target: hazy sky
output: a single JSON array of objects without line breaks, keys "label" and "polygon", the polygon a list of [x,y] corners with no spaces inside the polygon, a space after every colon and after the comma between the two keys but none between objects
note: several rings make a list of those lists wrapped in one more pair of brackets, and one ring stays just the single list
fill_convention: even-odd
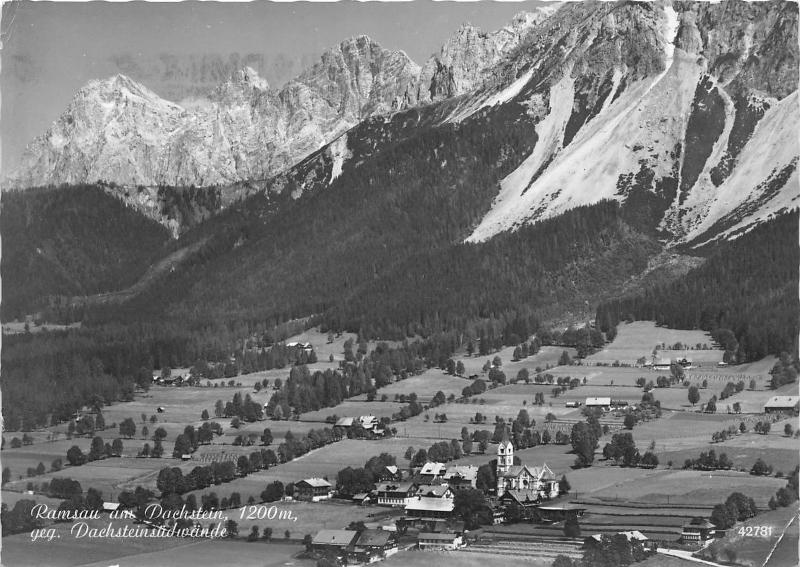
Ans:
[{"label": "hazy sky", "polygon": [[351,36],[367,34],[387,49],[402,49],[420,65],[465,21],[490,32],[505,25],[516,13],[542,4],[535,0],[519,2],[460,2],[417,0],[410,2],[259,2],[247,3],[184,2],[172,3],[37,2],[19,1],[3,4],[0,130],[3,171],[13,168],[26,144],[57,118],[77,90],[90,79],[107,77],[123,71],[166,98],[177,99],[209,88],[241,61],[254,67],[274,86],[278,86],[315,61],[324,50]]}]

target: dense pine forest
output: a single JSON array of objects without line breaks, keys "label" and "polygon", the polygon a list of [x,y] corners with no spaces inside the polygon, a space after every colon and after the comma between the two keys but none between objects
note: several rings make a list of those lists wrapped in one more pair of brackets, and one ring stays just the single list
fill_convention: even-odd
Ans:
[{"label": "dense pine forest", "polygon": [[157,260],[170,236],[166,228],[129,207],[97,186],[81,185],[68,187],[32,189],[21,192],[7,192],[3,194],[1,231],[2,239],[2,277],[3,281],[2,320],[7,321],[54,305],[72,295],[84,295],[116,290],[134,283],[151,263]]},{"label": "dense pine forest", "polygon": [[[63,332],[6,336],[3,351],[3,407],[11,427],[30,428],[51,420],[62,420],[96,395],[107,401],[131,398],[136,385],[145,386],[155,368],[224,363],[225,375],[274,367],[263,349],[287,336],[275,331],[288,323],[359,333],[361,340],[421,337],[423,341],[399,348],[418,364],[443,366],[451,354],[474,339],[486,352],[548,330],[555,323],[586,321],[595,315],[600,329],[610,336],[621,319],[653,319],[664,325],[712,330],[734,360],[743,361],[793,348],[797,330],[797,216],[787,215],[713,250],[683,251],[708,258],[701,268],[674,282],[668,274],[652,274],[638,287],[631,285],[663,249],[653,221],[662,212],[654,204],[602,202],[475,244],[462,243],[490,205],[500,181],[527,155],[536,139],[531,121],[517,119],[522,109],[507,105],[486,110],[458,124],[401,128],[394,140],[376,123],[367,121],[357,128],[351,151],[366,158],[357,167],[348,165],[337,179],[315,176],[315,164],[330,158],[319,152],[297,169],[298,175],[272,179],[282,190],[269,186],[171,240],[165,228],[134,213],[95,186],[10,194],[3,207],[3,317],[26,315],[36,305],[50,321],[82,320],[82,328]],[[65,305],[65,297],[119,289],[135,282],[153,261],[184,249],[185,257],[126,301],[89,302],[78,309]],[[216,192],[199,194],[200,210],[191,192],[161,194],[175,215],[188,217],[219,206]],[[60,260],[56,267],[41,259],[37,249],[53,252],[44,256]],[[392,120],[409,121],[412,117],[403,113]]]},{"label": "dense pine forest", "polygon": [[756,228],[735,240],[719,244],[707,251],[708,259],[702,266],[678,280],[653,286],[637,294],[603,303],[597,308],[597,326],[606,333],[624,319],[654,320],[658,324],[676,328],[691,329],[697,328],[710,331],[725,349],[731,362],[756,360],[768,354],[797,353],[798,321],[798,267],[800,260],[797,242],[799,216],[794,211]]}]

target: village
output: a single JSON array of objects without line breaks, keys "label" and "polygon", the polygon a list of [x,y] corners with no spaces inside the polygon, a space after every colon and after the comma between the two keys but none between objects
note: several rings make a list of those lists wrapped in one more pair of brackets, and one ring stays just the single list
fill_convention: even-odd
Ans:
[{"label": "village", "polygon": [[[273,555],[305,565],[422,564],[427,553],[445,565],[494,564],[502,558],[548,566],[623,551],[645,566],[692,556],[721,565],[744,549],[740,529],[771,525],[769,536],[757,540],[765,554],[776,544],[779,556],[796,535],[790,497],[797,481],[797,418],[800,401],[793,384],[770,387],[776,358],[748,365],[719,365],[723,353],[699,332],[666,330],[642,322],[622,326],[616,340],[601,351],[580,360],[570,348],[549,345],[523,357],[516,348],[503,348],[488,357],[459,355],[460,375],[437,367],[389,380],[383,386],[321,410],[282,414],[276,401],[296,374],[280,369],[220,378],[193,376],[189,368],[154,372],[152,388],[137,393],[133,401],[82,411],[73,422],[18,436],[5,434],[3,502],[12,510],[23,501],[63,508],[70,498],[93,503],[101,517],[86,522],[97,530],[110,519],[131,528],[216,530],[216,538],[194,536],[206,555],[230,552],[231,546],[248,556],[267,544]],[[285,345],[315,359],[308,370],[330,370],[346,366],[347,335],[333,338],[311,330]],[[224,522],[179,518],[158,522],[136,512],[156,503],[166,510],[192,510],[223,514]],[[4,537],[4,552],[18,558],[36,551],[28,532]],[[35,529],[53,530],[52,546],[68,555],[68,523],[49,521]],[[88,457],[98,436],[121,436],[93,458],[70,461],[70,450]],[[135,545],[136,539],[96,549],[98,560],[111,558]],[[165,542],[155,555],[158,562],[170,559],[173,546]],[[697,347],[670,350],[678,338]],[[36,470],[35,462],[54,460],[50,470]],[[732,518],[719,516],[726,505],[734,511]],[[657,345],[660,357],[641,354]]]}]

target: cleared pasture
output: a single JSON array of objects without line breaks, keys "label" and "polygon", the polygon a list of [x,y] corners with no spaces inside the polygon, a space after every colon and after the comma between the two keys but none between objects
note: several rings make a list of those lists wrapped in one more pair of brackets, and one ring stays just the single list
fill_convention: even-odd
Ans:
[{"label": "cleared pasture", "polygon": [[[448,375],[439,369],[429,369],[423,373],[388,385],[377,390],[377,398],[387,394],[389,400],[394,400],[394,395],[416,393],[421,402],[427,402],[439,391],[443,392],[446,397],[452,394],[460,398],[463,388],[469,385],[472,381],[461,377]],[[363,394],[349,399],[354,400],[366,400],[366,395]]]},{"label": "cleared pasture", "polygon": [[[657,344],[659,348],[658,356],[668,358],[687,357],[696,362],[717,362],[722,360],[723,351],[711,348],[707,349],[696,349],[697,345],[712,347],[713,340],[708,333],[698,330],[682,330],[656,326],[654,322],[642,321],[638,321],[630,323],[622,323],[617,328],[617,335],[614,341],[603,349],[587,357],[588,362],[604,362],[611,363],[617,360],[622,363],[634,364],[638,358],[645,356],[649,361]],[[677,342],[689,348],[678,350],[670,350]],[[660,344],[665,344],[669,350],[660,350]]]},{"label": "cleared pasture", "polygon": [[781,486],[785,485],[786,480],[772,477],[755,477],[747,474],[730,471],[690,471],[657,469],[641,476],[612,484],[592,491],[592,497],[642,502],[691,504],[695,505],[722,503],[730,493],[738,491],[752,497],[761,508],[765,508],[768,500]]},{"label": "cleared pasture", "polygon": [[438,567],[506,567],[513,562],[519,562],[531,567],[550,567],[553,559],[549,558],[516,556],[512,559],[507,556],[486,554],[482,553],[478,554],[462,551],[422,551],[414,549],[400,552],[380,563],[381,567],[430,567],[433,563]]},{"label": "cleared pasture", "polygon": [[260,502],[260,495],[269,483],[278,480],[284,483],[294,482],[311,477],[326,477],[335,486],[338,471],[349,466],[354,468],[363,467],[368,459],[381,453],[386,452],[395,456],[400,467],[407,467],[408,463],[403,456],[408,446],[427,449],[435,440],[426,440],[422,443],[414,443],[406,439],[390,439],[370,441],[345,439],[327,446],[317,449],[287,463],[280,464],[267,470],[257,472],[221,485],[213,486],[195,492],[199,501],[201,494],[215,492],[219,497],[228,496],[233,492],[239,492],[244,503],[251,496]]},{"label": "cleared pasture", "polygon": [[399,412],[406,404],[390,401],[383,402],[377,401],[371,402],[348,399],[343,401],[339,405],[302,414],[300,421],[317,422],[315,427],[319,427],[320,422],[324,424],[326,418],[333,415],[340,417],[355,417],[365,415],[373,415],[378,418],[385,417],[391,418],[393,414]]},{"label": "cleared pasture", "polygon": [[[774,554],[767,566],[786,567],[797,565],[798,554],[797,545],[798,524],[797,517],[793,518],[797,511],[796,506],[786,508],[780,508],[774,511],[767,511],[751,519],[738,523],[733,529],[729,530],[723,538],[714,542],[705,550],[700,553],[700,557],[713,560],[715,556],[720,559],[725,559],[724,549],[731,549],[735,551],[737,556],[736,563],[747,566],[762,566],[789,522],[794,520],[787,530],[787,543],[795,543],[794,548],[780,549],[777,558]],[[739,531],[741,527],[763,527],[771,528],[771,532],[764,535],[740,535]]]},{"label": "cleared pasture", "polygon": [[[287,565],[302,567],[313,567],[315,561],[299,559],[294,556],[304,550],[303,546],[294,542],[272,542],[268,543],[225,540],[180,540],[182,545],[148,553],[143,553],[117,558],[116,563],[121,567],[151,567],[161,565],[168,565],[178,567],[195,567],[199,565],[235,565],[243,567],[275,567]],[[85,563],[84,567],[108,567],[108,562]]]},{"label": "cleared pasture", "polygon": [[54,478],[69,478],[79,481],[84,491],[91,487],[100,491],[106,500],[116,501],[120,491],[131,489],[138,485],[154,488],[158,471],[167,466],[184,468],[188,466],[172,459],[109,458],[74,467],[67,467],[61,471],[12,482],[7,485],[10,489],[23,490],[28,482],[39,484],[50,481]]},{"label": "cleared pasture", "polygon": [[[321,529],[346,529],[351,522],[364,520],[365,524],[393,525],[397,516],[401,515],[402,511],[383,507],[371,506],[360,506],[347,502],[336,502],[331,501],[318,503],[300,502],[278,502],[255,505],[262,508],[259,513],[267,515],[266,519],[250,519],[250,515],[257,518],[260,509],[246,508],[243,519],[241,509],[229,509],[224,513],[239,524],[240,535],[245,535],[250,532],[253,526],[257,526],[262,534],[265,527],[272,527],[275,540],[284,539],[286,530],[290,530],[290,537],[300,539],[307,534],[315,535]],[[275,518],[270,520],[268,516],[272,508],[275,512]],[[287,515],[291,512],[291,520],[281,514]]]},{"label": "cleared pasture", "polygon": [[[92,564],[107,566],[111,564],[140,565],[161,565],[144,560],[128,563],[121,563],[122,559],[127,557],[133,560],[141,555],[172,548],[184,548],[189,540],[174,538],[146,537],[132,538],[78,538],[71,534],[72,522],[55,523],[49,527],[56,530],[56,537],[50,541],[40,540],[33,542],[30,533],[23,533],[2,538],[2,555],[3,565],[18,567],[70,567]],[[93,528],[102,528],[108,526],[109,518],[103,514],[99,520],[87,520],[87,524]],[[114,528],[120,528],[125,525],[137,527],[125,520],[113,520]],[[213,545],[221,542],[209,542]]]}]

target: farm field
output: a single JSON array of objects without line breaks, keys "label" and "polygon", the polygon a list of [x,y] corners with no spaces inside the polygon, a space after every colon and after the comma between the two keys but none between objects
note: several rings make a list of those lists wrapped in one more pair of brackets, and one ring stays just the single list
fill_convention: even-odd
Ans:
[{"label": "farm field", "polygon": [[[295,543],[269,543],[221,540],[190,540],[192,542],[163,550],[122,557],[115,560],[119,567],[150,567],[158,565],[168,565],[178,567],[195,567],[199,565],[232,565],[247,567],[277,567],[285,565],[292,565],[298,567],[314,567],[315,561],[299,559],[294,556],[304,550],[303,546]],[[108,562],[101,562],[82,564],[82,567],[108,567]]]},{"label": "farm field", "polygon": [[111,458],[92,462],[76,467],[67,467],[56,473],[49,473],[29,479],[11,482],[6,488],[23,490],[29,481],[37,484],[50,481],[54,478],[69,478],[79,481],[84,491],[91,487],[100,491],[105,499],[116,501],[119,492],[134,488],[138,485],[146,486],[150,485],[155,486],[155,480],[160,469],[167,466],[177,466],[186,470],[190,466],[173,459],[148,459],[122,458]]},{"label": "farm field", "polygon": [[[738,523],[734,529],[728,531],[724,538],[714,542],[705,550],[699,554],[700,557],[713,560],[715,556],[720,559],[725,559],[724,549],[735,549],[738,564],[750,567],[761,567],[770,551],[776,543],[789,522],[793,520],[784,538],[787,549],[782,549],[784,542],[779,546],[769,564],[778,567],[789,567],[797,564],[797,545],[798,523],[796,516],[797,509],[795,505],[785,508],[780,508],[774,511],[767,511],[751,519]],[[748,528],[765,526],[771,528],[771,534],[765,535],[745,535],[739,533],[741,527]],[[794,539],[794,546],[790,545]],[[792,559],[791,563],[786,561]]]},{"label": "farm field", "polygon": [[[390,401],[398,394],[416,393],[420,402],[429,402],[438,391],[442,391],[446,397],[452,394],[459,398],[463,389],[471,383],[469,379],[446,374],[442,370],[431,368],[419,375],[411,376],[404,380],[398,381],[378,389],[376,397],[380,398],[383,394],[387,395]],[[366,393],[349,399],[351,400],[360,401],[366,400]]]},{"label": "farm field", "polygon": [[[658,469],[643,472],[651,473],[612,484],[589,492],[592,497],[656,503],[707,504],[723,503],[730,493],[737,491],[743,492],[754,499],[760,508],[766,508],[767,501],[780,487],[785,485],[786,480],[772,477],[758,477],[732,471],[691,471]],[[573,473],[569,480],[574,488],[581,477]]]},{"label": "farm field", "polygon": [[[507,567],[510,561],[508,556],[469,553],[464,551],[431,551],[410,550],[400,552],[380,563],[381,567],[429,567],[434,564],[438,567]],[[552,563],[552,559],[514,556],[513,561],[532,567],[549,567]]]},{"label": "farm field", "polygon": [[378,418],[385,417],[390,417],[395,413],[399,412],[406,404],[390,401],[383,402],[377,401],[370,402],[347,399],[338,405],[302,414],[300,421],[305,421],[318,422],[315,427],[319,427],[320,422],[324,424],[326,418],[332,415],[340,417],[355,417],[363,415],[373,415]]},{"label": "farm field", "polygon": [[[257,526],[263,534],[263,528],[270,526],[273,530],[273,537],[277,540],[285,538],[285,531],[289,529],[292,539],[302,539],[305,534],[313,534],[322,529],[345,529],[352,521],[363,521],[367,524],[382,525],[394,525],[394,521],[402,512],[391,508],[372,506],[357,506],[347,502],[330,502],[317,503],[301,502],[279,502],[273,503],[277,514],[290,512],[296,520],[280,519],[278,515],[275,519],[251,519],[247,517],[251,511],[248,507],[245,513],[245,518],[241,520],[241,510],[226,510],[226,515],[238,523],[240,535],[244,536],[251,531],[252,526]],[[273,504],[266,503],[258,506],[265,506],[264,514],[268,513]]]},{"label": "farm field", "polygon": [[40,494],[29,495],[22,492],[13,492],[4,489],[0,495],[0,500],[12,510],[18,501],[27,499],[29,500],[33,500],[38,504],[45,504],[52,508],[56,508],[61,504],[62,500],[48,497]]},{"label": "farm field", "polygon": [[[187,540],[175,538],[145,537],[133,538],[78,538],[70,533],[73,523],[66,522],[54,524],[48,527],[56,530],[56,537],[50,541],[32,541],[30,533],[23,533],[2,537],[2,555],[3,565],[18,567],[75,567],[94,563],[107,566],[126,556],[130,556],[184,546]],[[93,528],[106,528],[110,520],[106,515],[97,520],[87,520],[87,524]],[[134,528],[134,524],[119,520],[113,520],[114,528],[121,528],[124,524]],[[156,565],[157,563],[139,562],[130,565]]]},{"label": "farm field", "polygon": [[224,484],[209,487],[195,492],[199,501],[200,495],[215,491],[220,498],[234,492],[240,492],[243,503],[251,496],[260,502],[260,495],[269,483],[278,480],[284,483],[294,482],[311,477],[326,477],[335,486],[338,471],[349,466],[361,468],[368,459],[383,452],[387,452],[396,456],[399,467],[405,467],[408,463],[403,456],[408,446],[413,445],[417,448],[428,447],[436,440],[427,440],[422,444],[415,444],[406,439],[389,439],[377,441],[353,440],[346,439],[310,452],[287,463],[281,464],[264,471],[260,471]]},{"label": "farm field", "polygon": [[[696,330],[679,330],[656,326],[654,322],[638,321],[630,323],[622,323],[617,328],[617,335],[614,341],[603,349],[587,357],[589,364],[598,362],[609,363],[616,361],[627,364],[633,364],[641,357],[645,357],[650,360],[654,347],[663,343],[670,349],[673,344],[680,343],[689,348],[681,350],[660,350],[657,355],[666,358],[673,358],[684,357],[690,358],[696,363],[715,363],[722,360],[723,351],[718,349],[712,349],[713,340],[707,332]],[[697,345],[711,347],[707,349],[695,349]]]},{"label": "farm field", "polygon": [[[757,440],[754,440],[757,445],[750,447],[731,446],[728,442],[709,445],[708,447],[700,447],[678,451],[671,451],[657,454],[660,460],[664,463],[671,459],[673,463],[673,467],[678,468],[682,467],[685,460],[698,458],[701,451],[706,451],[713,448],[718,457],[722,452],[726,454],[733,463],[735,468],[741,468],[748,472],[759,457],[773,467],[775,472],[782,472],[787,475],[796,466],[800,464],[800,455],[798,451],[800,444],[797,440],[793,440],[797,445],[795,449],[778,449],[766,447],[757,444]],[[747,436],[760,437],[753,434]]]},{"label": "farm field", "polygon": [[[657,448],[656,453],[665,465],[667,459],[671,459],[678,464],[673,455],[666,456],[665,453],[688,451],[696,451],[698,457],[700,451],[713,448],[719,454],[720,450],[730,454],[734,451],[733,447],[751,448],[757,446],[767,449],[792,449],[796,451],[800,444],[796,439],[783,436],[783,422],[773,423],[771,432],[765,436],[752,433],[755,422],[764,419],[763,416],[752,416],[729,414],[705,414],[685,412],[672,412],[666,411],[660,419],[637,424],[631,432],[638,446],[647,446],[651,440],[656,441]],[[713,433],[726,429],[732,425],[737,428],[742,421],[746,422],[749,433],[736,435],[724,443],[710,443]]]}]

